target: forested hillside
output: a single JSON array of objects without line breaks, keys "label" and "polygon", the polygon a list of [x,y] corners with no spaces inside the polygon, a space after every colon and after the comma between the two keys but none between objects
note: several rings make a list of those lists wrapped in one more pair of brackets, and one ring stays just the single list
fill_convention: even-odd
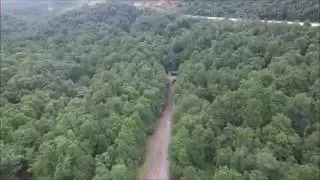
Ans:
[{"label": "forested hillside", "polygon": [[0,2],[1,4],[1,14],[10,14],[16,16],[18,16],[23,19],[34,19],[38,20],[44,17],[49,18],[47,17],[53,16],[53,15],[78,3],[84,1],[82,0],[3,0]]},{"label": "forested hillside", "polygon": [[211,16],[225,17],[240,18],[259,19],[280,20],[288,20],[292,21],[296,20],[303,21],[307,20],[317,22],[319,22],[319,13],[320,9],[318,0],[177,0],[178,3],[181,4],[182,8],[185,13],[189,13],[194,15]]},{"label": "forested hillside", "polygon": [[176,102],[173,135],[171,142],[172,170],[172,179],[195,180],[300,180],[317,180],[319,176],[320,151],[319,136],[320,115],[319,110],[320,97],[319,90],[320,84],[319,63],[319,28],[313,28],[294,26],[226,23],[208,23],[204,22],[193,26],[180,40],[179,50],[181,54],[186,54],[184,62],[179,68],[179,77],[176,84],[174,93]]},{"label": "forested hillside", "polygon": [[9,15],[1,16],[1,128],[1,148],[0,179],[11,180],[63,180],[131,180],[136,178],[137,169],[141,166],[145,151],[145,142],[161,112],[166,91],[165,82],[165,70],[179,70],[179,75],[174,86],[175,112],[172,141],[170,147],[172,180],[223,180],[227,179],[262,180],[316,180],[319,176],[320,151],[319,138],[320,102],[319,51],[319,29],[305,26],[273,25],[246,23],[235,24],[226,21],[211,23],[140,10],[124,4],[106,4],[68,12],[49,21],[36,26]]},{"label": "forested hillside", "polygon": [[9,16],[5,16],[2,20],[1,33],[2,37],[1,62],[1,171],[0,179],[8,180],[15,179],[93,179],[97,180],[112,179],[116,180],[127,179],[134,179],[136,170],[144,155],[144,143],[147,135],[152,131],[153,123],[157,118],[161,110],[165,92],[165,70],[157,60],[161,54],[158,48],[158,53],[154,53],[156,39],[161,39],[152,35],[155,33],[144,31],[149,26],[143,25],[145,17],[141,16],[141,12],[132,7],[114,6],[102,6],[91,9],[87,8],[61,16],[39,27],[30,26]]}]

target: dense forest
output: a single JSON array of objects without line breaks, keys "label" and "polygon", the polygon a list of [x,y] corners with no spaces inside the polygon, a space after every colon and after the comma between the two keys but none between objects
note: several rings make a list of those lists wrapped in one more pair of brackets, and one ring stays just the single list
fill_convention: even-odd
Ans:
[{"label": "dense forest", "polygon": [[226,17],[239,18],[258,19],[281,20],[288,20],[292,21],[296,20],[305,21],[307,20],[315,22],[319,22],[319,11],[320,9],[318,0],[178,0],[178,5],[179,3],[184,12],[196,15],[209,16]]},{"label": "dense forest", "polygon": [[320,154],[319,130],[320,122],[319,29],[306,26],[272,25],[257,23],[242,23],[236,24],[226,21],[212,23],[170,15],[138,10],[132,6],[113,3],[71,11],[36,26],[15,16],[1,15],[1,92],[0,101],[1,125],[0,129],[1,147],[0,179],[11,180],[70,180],[131,180],[136,178],[137,169],[141,166],[145,151],[145,139],[151,134],[155,120],[160,116],[166,92],[165,70],[179,70],[179,76],[174,86],[175,110],[172,141],[170,147],[172,180],[277,180],[317,180],[319,176]]},{"label": "dense forest", "polygon": [[[10,180],[15,179],[92,179],[99,180],[110,179],[117,180],[135,178],[135,171],[144,156],[144,143],[146,136],[152,132],[153,123],[161,111],[165,92],[165,72],[162,65],[155,59],[160,59],[161,50],[154,54],[155,43],[159,37],[154,38],[152,33],[147,31],[148,26],[143,23],[149,19],[133,7],[121,6],[103,6],[91,9],[87,8],[59,16],[45,24],[38,27],[30,26],[24,22],[9,16],[3,16],[1,30],[2,39],[1,86],[1,172],[0,179]],[[136,16],[141,16],[139,21]]]},{"label": "dense forest", "polygon": [[80,1],[76,0],[2,0],[1,3],[1,13],[4,14],[9,14],[15,16],[19,16],[19,18],[28,19],[34,19],[39,22],[39,18],[43,17],[47,18],[51,16],[55,13],[59,12],[68,8]]},{"label": "dense forest", "polygon": [[191,30],[178,40],[180,53],[184,56],[184,63],[179,66],[179,77],[175,86],[175,98],[176,102],[174,124],[174,133],[171,144],[172,167],[173,179],[194,180],[200,179],[207,180],[273,180],[277,179],[294,180],[315,180],[319,178],[320,151],[319,136],[320,115],[319,111],[320,99],[319,89],[320,85],[319,63],[319,28],[312,28],[295,26],[219,23],[209,23],[205,22],[192,26]]}]

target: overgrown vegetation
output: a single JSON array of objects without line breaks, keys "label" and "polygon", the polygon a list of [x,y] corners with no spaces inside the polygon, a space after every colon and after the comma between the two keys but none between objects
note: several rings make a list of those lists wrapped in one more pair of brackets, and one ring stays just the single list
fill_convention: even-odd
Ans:
[{"label": "overgrown vegetation", "polygon": [[19,18],[24,19],[39,21],[39,19],[46,19],[53,16],[58,13],[66,9],[71,7],[76,4],[82,1],[83,0],[2,0],[1,3],[1,14],[8,14],[19,17]]},{"label": "overgrown vegetation", "polygon": [[211,16],[226,17],[241,18],[258,19],[281,20],[288,20],[292,21],[296,20],[305,21],[307,20],[317,22],[319,21],[319,2],[316,0],[179,0],[178,3],[182,4],[182,9],[187,13],[196,15]]},{"label": "overgrown vegetation", "polygon": [[[1,27],[2,43],[1,84],[1,179],[111,179],[134,179],[135,171],[141,162],[144,155],[144,145],[147,134],[152,131],[153,123],[157,118],[161,110],[165,92],[165,72],[161,64],[157,62],[158,56],[153,52],[155,39],[151,39],[152,31],[144,33],[143,17],[139,11],[132,7],[112,5],[80,10],[69,13],[55,19],[40,27],[22,26],[15,19],[8,16],[3,20],[4,27]],[[16,28],[19,32],[10,31]],[[142,16],[137,20],[137,16]]]},{"label": "overgrown vegetation", "polygon": [[176,105],[172,141],[171,145],[172,179],[215,179],[246,179],[250,180],[285,179],[303,179],[316,180],[319,176],[319,97],[319,28],[282,25],[274,25],[222,22],[210,23],[147,12],[143,13],[133,7],[125,5],[108,4],[69,12],[37,27],[10,15],[2,16],[1,36],[1,150],[0,179],[29,179],[46,180],[57,179],[131,180],[136,178],[136,171],[143,161],[146,136],[151,133],[154,123],[161,111],[165,94],[165,69],[172,70],[179,69],[179,76],[175,86],[175,97]]},{"label": "overgrown vegetation", "polygon": [[319,133],[319,108],[320,98],[319,89],[320,81],[319,66],[319,28],[314,28],[295,26],[228,23],[201,23],[192,26],[192,29],[181,38],[181,53],[190,53],[179,68],[179,77],[175,86],[175,99],[176,103],[172,142],[171,140],[172,179],[195,180],[223,180],[227,179],[248,180],[274,180],[279,179],[294,180],[317,180],[319,176]]}]

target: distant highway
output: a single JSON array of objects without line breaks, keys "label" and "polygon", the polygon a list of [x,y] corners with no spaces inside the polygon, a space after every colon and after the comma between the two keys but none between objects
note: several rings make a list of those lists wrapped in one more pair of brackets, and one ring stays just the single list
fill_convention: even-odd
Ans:
[{"label": "distant highway", "polygon": [[[200,19],[204,19],[216,21],[224,20],[228,20],[236,22],[246,22],[250,21],[254,22],[258,21],[259,22],[271,24],[281,24],[298,25],[303,26],[304,24],[304,22],[300,22],[286,21],[268,20],[258,20],[260,19],[254,20],[247,19],[235,18],[229,18],[217,17],[201,16],[187,15],[183,15],[184,17]],[[312,22],[309,24],[313,27],[319,27],[320,25],[320,23]]]},{"label": "distant highway", "polygon": [[[304,24],[304,22],[294,21],[286,21],[268,20],[250,19],[234,18],[230,18],[218,17],[202,16],[190,15],[184,14],[186,15],[182,15],[183,17],[199,19],[205,19],[214,21],[229,20],[235,22],[258,22],[270,24],[281,24],[298,25],[303,26]],[[140,2],[136,2],[135,1],[134,6],[139,9],[146,8],[148,8],[149,7],[144,4],[146,3]],[[310,25],[312,27],[319,27],[320,25],[320,23],[318,22],[311,22]],[[160,8],[161,7],[153,8],[151,7],[152,9],[159,10]]]}]

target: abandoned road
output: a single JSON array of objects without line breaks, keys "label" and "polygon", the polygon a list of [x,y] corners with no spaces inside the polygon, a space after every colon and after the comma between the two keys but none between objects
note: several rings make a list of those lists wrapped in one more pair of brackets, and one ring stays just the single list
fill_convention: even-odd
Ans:
[{"label": "abandoned road", "polygon": [[165,106],[160,118],[157,120],[153,134],[148,138],[147,143],[147,150],[146,159],[144,164],[140,171],[139,178],[141,180],[169,180],[169,168],[170,164],[169,159],[169,146],[171,134],[171,122],[173,114],[173,108],[172,87],[172,83],[174,79],[175,81],[175,76],[167,75],[167,81],[169,81],[168,85],[167,96],[165,102]]}]

